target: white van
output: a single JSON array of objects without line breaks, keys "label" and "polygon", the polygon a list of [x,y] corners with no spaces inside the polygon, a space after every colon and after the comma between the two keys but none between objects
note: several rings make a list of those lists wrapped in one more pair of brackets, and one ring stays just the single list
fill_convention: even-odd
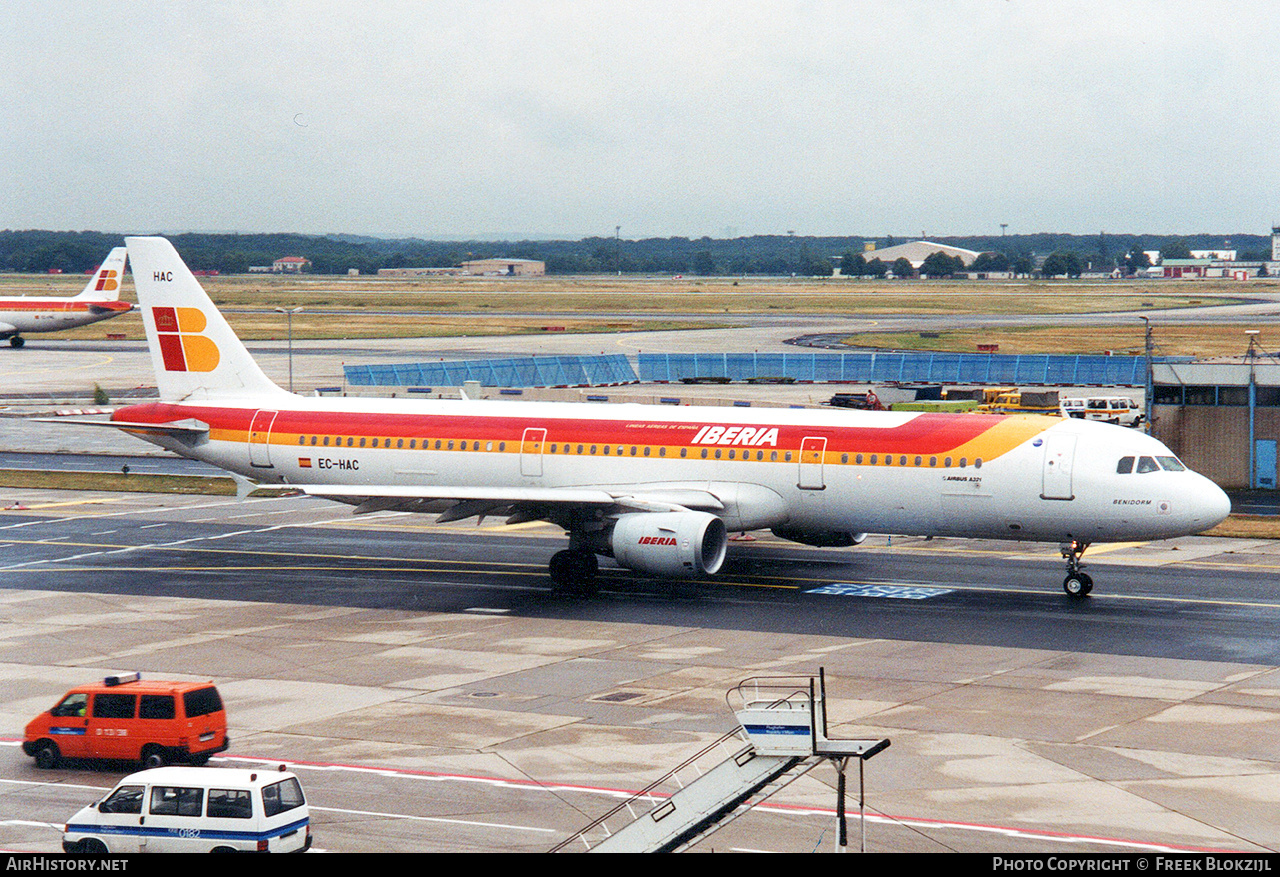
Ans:
[{"label": "white van", "polygon": [[1133,399],[1123,396],[1097,396],[1081,398],[1063,398],[1060,403],[1061,412],[1065,416],[1106,422],[1128,427],[1138,427],[1143,421],[1145,416],[1143,411]]},{"label": "white van", "polygon": [[154,852],[301,852],[309,849],[312,840],[306,799],[296,775],[286,771],[191,767],[164,767],[141,771],[125,777],[104,799],[79,811],[64,827],[63,850],[69,853],[90,854]]}]

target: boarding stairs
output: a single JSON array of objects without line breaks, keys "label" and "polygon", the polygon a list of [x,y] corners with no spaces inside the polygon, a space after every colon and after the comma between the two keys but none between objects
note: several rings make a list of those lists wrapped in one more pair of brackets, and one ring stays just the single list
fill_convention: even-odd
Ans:
[{"label": "boarding stairs", "polygon": [[826,735],[825,687],[820,678],[750,678],[731,690],[727,697],[740,725],[553,848],[551,852],[679,852],[701,841],[826,760],[835,761],[840,772],[841,824],[843,828],[843,766],[848,757],[868,758],[890,745],[888,740],[829,740]]}]

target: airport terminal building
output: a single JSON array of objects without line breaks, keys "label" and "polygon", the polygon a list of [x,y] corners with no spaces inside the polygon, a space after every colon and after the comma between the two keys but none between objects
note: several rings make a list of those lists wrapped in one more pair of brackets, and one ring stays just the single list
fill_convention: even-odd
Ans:
[{"label": "airport terminal building", "polygon": [[1280,437],[1280,358],[1252,356],[1230,361],[1208,362],[1155,363],[1152,369],[1152,434],[1171,448],[1186,464],[1226,489],[1275,489],[1277,485],[1277,441]]}]

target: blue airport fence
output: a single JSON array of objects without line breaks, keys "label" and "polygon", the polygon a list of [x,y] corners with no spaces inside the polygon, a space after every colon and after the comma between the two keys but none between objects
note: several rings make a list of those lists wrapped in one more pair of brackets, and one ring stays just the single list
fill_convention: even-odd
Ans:
[{"label": "blue airport fence", "polygon": [[611,385],[638,382],[677,382],[688,379],[719,379],[723,380],[784,379],[803,382],[972,384],[977,385],[1093,385],[1144,386],[1146,381],[1146,363],[1142,356],[885,352],[867,353],[742,353],[640,354],[638,373],[625,355],[527,357],[523,358],[343,366],[349,386],[462,386],[467,380],[498,388]]},{"label": "blue airport fence", "polygon": [[575,355],[529,357],[503,359],[397,364],[344,365],[346,380],[349,386],[461,386],[468,381],[477,381],[485,387],[535,387],[607,385],[636,382],[638,378],[630,362],[624,354],[595,356]]},{"label": "blue airport fence", "polygon": [[1142,356],[984,354],[879,352],[875,353],[756,353],[677,354],[643,353],[639,355],[639,379],[644,382],[676,382],[687,379],[718,379],[742,380],[774,378],[819,382],[1049,385],[1146,385],[1146,363]]}]

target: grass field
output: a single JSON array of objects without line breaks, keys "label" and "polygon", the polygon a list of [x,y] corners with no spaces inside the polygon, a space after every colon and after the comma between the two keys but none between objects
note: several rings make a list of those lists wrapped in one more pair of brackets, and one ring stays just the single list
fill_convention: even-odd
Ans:
[{"label": "grass field", "polygon": [[[1243,300],[1251,292],[1280,293],[1280,280],[1250,283],[1169,281],[1099,282],[1043,281],[875,281],[839,278],[703,278],[576,276],[530,278],[446,277],[381,279],[368,277],[264,276],[201,277],[201,281],[239,335],[249,340],[285,337],[285,317],[272,309],[304,307],[292,320],[296,339],[522,334],[548,331],[613,332],[735,325],[734,316],[778,313],[874,317],[894,314],[961,315],[1043,314],[1050,325],[1053,315],[1122,312],[1228,304]],[[1142,327],[1135,315],[1133,329],[1027,329],[953,333],[937,336],[866,334],[852,337],[849,344],[909,349],[975,350],[978,343],[1000,343],[1002,352],[1128,352],[1142,348]],[[1157,340],[1165,354],[1240,352],[1241,330],[1159,326]],[[84,285],[82,275],[0,275],[0,295],[73,295]],[[141,316],[135,313],[59,335],[68,338],[99,339],[110,333],[142,338]],[[681,315],[722,315],[723,321],[712,324],[682,320]],[[136,302],[130,281],[126,281],[124,299]]]}]

